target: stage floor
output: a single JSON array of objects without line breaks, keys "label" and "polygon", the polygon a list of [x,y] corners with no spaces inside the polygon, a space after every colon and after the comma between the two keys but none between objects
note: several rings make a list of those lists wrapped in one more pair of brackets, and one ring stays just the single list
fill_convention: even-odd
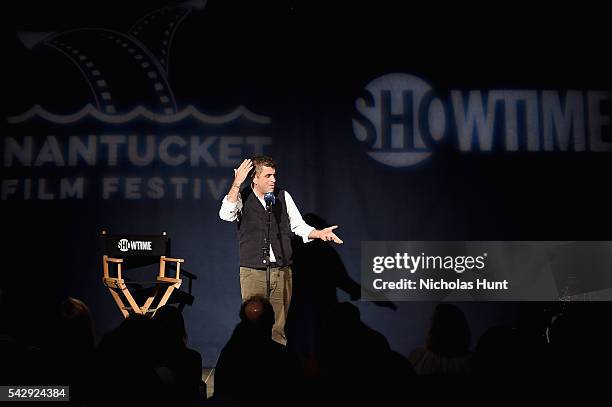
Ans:
[{"label": "stage floor", "polygon": [[206,397],[209,398],[213,395],[214,391],[214,376],[215,368],[213,367],[204,367],[202,373],[202,379],[206,384]]}]

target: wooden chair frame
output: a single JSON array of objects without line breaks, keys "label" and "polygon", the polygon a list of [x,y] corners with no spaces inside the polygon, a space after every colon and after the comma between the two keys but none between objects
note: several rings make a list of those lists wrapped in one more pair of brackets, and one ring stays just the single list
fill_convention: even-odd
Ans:
[{"label": "wooden chair frame", "polygon": [[[180,277],[180,268],[185,259],[173,258],[162,256],[160,257],[159,270],[156,281],[153,281],[155,287],[151,295],[148,296],[145,302],[142,306],[138,305],[128,287],[129,282],[126,282],[122,275],[122,267],[123,259],[119,258],[115,258],[103,255],[103,283],[109,290],[121,313],[126,319],[131,311],[136,314],[140,314],[153,317],[158,309],[166,304],[175,289],[180,288],[182,281]],[[176,275],[172,277],[166,275],[166,262],[176,263]],[[112,264],[116,265],[116,277],[111,276]],[[155,306],[153,306],[155,299],[163,292],[161,297]],[[123,302],[127,300],[127,305]]]}]

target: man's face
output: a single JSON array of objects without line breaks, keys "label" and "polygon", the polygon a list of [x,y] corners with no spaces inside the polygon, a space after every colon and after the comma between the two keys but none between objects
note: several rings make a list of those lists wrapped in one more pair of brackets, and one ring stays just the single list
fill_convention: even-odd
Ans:
[{"label": "man's face", "polygon": [[262,195],[268,192],[273,192],[275,185],[275,177],[276,169],[266,166],[262,166],[261,172],[254,177],[253,181],[254,185],[254,189],[258,194]]}]

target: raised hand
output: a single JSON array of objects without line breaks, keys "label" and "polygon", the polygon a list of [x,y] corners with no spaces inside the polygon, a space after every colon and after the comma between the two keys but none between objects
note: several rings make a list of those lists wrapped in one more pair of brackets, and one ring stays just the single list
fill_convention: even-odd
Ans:
[{"label": "raised hand", "polygon": [[252,169],[253,168],[253,164],[251,160],[249,159],[245,159],[240,165],[237,169],[234,169],[235,178],[234,183],[234,185],[240,186],[245,180]]}]

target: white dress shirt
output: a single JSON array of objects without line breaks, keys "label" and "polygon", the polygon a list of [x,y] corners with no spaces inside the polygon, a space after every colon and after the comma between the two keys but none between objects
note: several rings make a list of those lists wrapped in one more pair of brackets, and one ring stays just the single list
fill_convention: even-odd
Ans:
[{"label": "white dress shirt", "polygon": [[[285,196],[286,208],[289,219],[291,231],[302,238],[305,244],[313,240],[308,238],[309,235],[315,228],[307,224],[303,219],[299,211],[290,194],[286,191],[284,191]],[[241,199],[241,195],[239,192],[237,201],[233,203],[229,201],[227,195],[224,198],[219,213],[219,217],[225,221],[232,222],[238,219],[238,213],[242,210],[243,204]],[[258,199],[264,208],[266,207],[264,199],[258,196],[254,190],[253,193]],[[275,262],[276,260],[271,245],[270,246],[270,261]]]}]

